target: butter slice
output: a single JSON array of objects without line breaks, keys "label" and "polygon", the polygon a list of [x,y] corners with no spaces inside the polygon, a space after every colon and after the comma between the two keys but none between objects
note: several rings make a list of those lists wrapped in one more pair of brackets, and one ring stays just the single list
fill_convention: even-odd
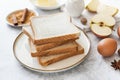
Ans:
[{"label": "butter slice", "polygon": [[55,6],[57,5],[57,1],[55,0],[37,0],[37,4],[40,6],[46,7]]}]

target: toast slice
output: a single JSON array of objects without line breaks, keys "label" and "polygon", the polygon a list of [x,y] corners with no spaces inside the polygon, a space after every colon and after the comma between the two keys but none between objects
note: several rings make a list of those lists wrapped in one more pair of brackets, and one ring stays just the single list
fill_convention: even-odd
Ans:
[{"label": "toast slice", "polygon": [[51,55],[60,54],[66,52],[73,51],[77,51],[78,47],[78,45],[75,41],[71,41],[64,44],[50,49],[43,51],[40,52],[36,50],[35,45],[30,41],[31,55],[33,57],[46,56]]},{"label": "toast slice", "polygon": [[[63,41],[52,43],[45,44],[39,45],[34,45],[36,49],[36,50],[40,52],[41,51],[47,50],[53,48],[57,46],[59,46],[68,42],[71,42],[76,40],[77,39],[79,38],[74,38],[69,40]],[[23,32],[23,33],[27,35],[29,37],[30,41],[34,42],[33,41],[34,39],[33,38],[33,34],[30,26],[25,26],[25,28],[24,26],[22,30]]]},{"label": "toast slice", "polygon": [[34,37],[31,27],[27,25],[27,26],[22,27],[22,32],[29,37],[29,39],[33,42],[34,41]]},{"label": "toast slice", "polygon": [[[55,43],[39,44],[39,43],[34,45],[47,45],[43,47],[46,47],[47,48],[49,46],[52,48],[65,43],[69,41],[73,41],[77,39],[79,39],[79,36],[74,38],[68,39],[68,40],[61,40],[62,41],[54,42]],[[34,36],[32,30],[30,26],[25,26],[22,28],[22,31],[24,34],[27,35],[34,44]],[[55,45],[55,46],[52,45]],[[39,50],[39,47],[38,50]],[[59,44],[57,45],[57,44]],[[51,45],[51,46],[50,45]],[[52,46],[53,46],[53,47]]]},{"label": "toast slice", "polygon": [[70,16],[69,16],[65,13],[62,12],[62,13],[55,14],[46,16],[42,16],[32,17],[31,20],[31,25],[30,23],[31,27],[32,31],[33,31],[34,39],[33,43],[36,44],[43,44],[52,43],[56,42],[70,40],[68,39],[78,38],[80,34],[80,30],[74,25],[70,22]]},{"label": "toast slice", "polygon": [[76,55],[84,53],[84,48],[80,46],[82,45],[79,45],[78,51],[74,51],[60,54],[47,56],[39,57],[38,58],[39,64],[43,66],[47,66],[54,63],[62,60]]},{"label": "toast slice", "polygon": [[61,45],[66,43],[75,41],[75,39],[66,41],[55,43],[50,43],[42,45],[35,45],[36,50],[39,52],[47,50],[58,46],[62,46]]}]

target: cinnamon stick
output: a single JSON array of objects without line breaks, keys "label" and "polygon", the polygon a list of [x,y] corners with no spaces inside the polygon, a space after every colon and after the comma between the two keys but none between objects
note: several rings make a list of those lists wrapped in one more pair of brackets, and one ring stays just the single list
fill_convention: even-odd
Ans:
[{"label": "cinnamon stick", "polygon": [[12,15],[12,20],[14,25],[18,25],[17,17],[14,15]]},{"label": "cinnamon stick", "polygon": [[21,23],[24,23],[28,12],[28,9],[26,7],[23,11],[23,14],[21,19]]}]

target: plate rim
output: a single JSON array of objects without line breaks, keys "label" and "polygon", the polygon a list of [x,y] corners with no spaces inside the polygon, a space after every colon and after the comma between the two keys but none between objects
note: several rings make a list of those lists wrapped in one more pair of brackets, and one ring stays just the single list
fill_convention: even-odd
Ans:
[{"label": "plate rim", "polygon": [[17,37],[15,39],[13,45],[13,52],[14,56],[20,64],[21,64],[25,67],[31,70],[39,72],[49,73],[58,72],[65,71],[74,67],[78,65],[83,62],[86,57],[87,57],[90,52],[91,46],[91,42],[88,36],[85,32],[84,30],[80,29],[85,35],[87,38],[90,44],[89,50],[87,54],[80,60],[72,65],[69,66],[64,68],[52,70],[46,70],[38,69],[31,67],[30,66],[25,64],[20,61],[16,55],[15,48],[16,43],[19,38],[22,34],[25,34],[23,32],[19,33]]}]

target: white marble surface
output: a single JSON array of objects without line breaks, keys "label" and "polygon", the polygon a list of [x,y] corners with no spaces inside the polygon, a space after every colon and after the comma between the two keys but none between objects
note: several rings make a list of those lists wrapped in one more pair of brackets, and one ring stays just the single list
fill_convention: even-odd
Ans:
[{"label": "white marble surface", "polygon": [[[120,71],[116,71],[110,66],[110,62],[114,60],[115,59],[120,59],[120,57],[118,57],[117,52],[116,52],[114,56],[107,58],[102,58],[101,55],[98,54],[96,47],[100,39],[98,38],[90,32],[87,33],[91,41],[91,50],[89,55],[85,61],[83,63],[76,67],[70,70],[64,72],[48,74],[31,71],[25,68],[18,63],[13,54],[13,50],[12,49],[13,43],[18,34],[21,32],[21,29],[13,28],[7,25],[5,21],[5,17],[6,17],[8,13],[14,10],[28,7],[28,8],[36,10],[41,14],[51,14],[59,11],[60,10],[48,11],[42,11],[34,8],[29,2],[29,0],[1,0],[0,3],[0,38],[1,36],[0,43],[0,80],[120,80]],[[115,6],[120,9],[120,1],[118,0],[99,0],[102,2],[107,4],[111,4],[114,6]],[[118,48],[120,48],[120,41],[115,31],[110,37],[114,38],[117,40],[118,44]],[[74,23],[83,28],[84,26],[79,23]],[[86,11],[82,14],[88,18],[86,13],[89,13]],[[116,27],[116,29],[119,24],[118,22],[115,27]],[[85,0],[86,4],[89,0]],[[119,16],[120,15],[115,16],[118,18]],[[80,21],[77,19],[75,19],[76,21]]]}]

